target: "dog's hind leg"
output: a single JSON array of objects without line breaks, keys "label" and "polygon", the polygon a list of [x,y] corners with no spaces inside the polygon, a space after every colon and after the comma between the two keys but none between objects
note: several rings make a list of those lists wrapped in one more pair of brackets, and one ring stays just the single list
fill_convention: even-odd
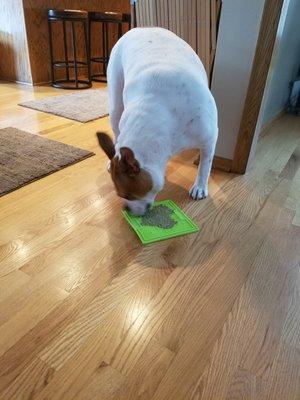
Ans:
[{"label": "dog's hind leg", "polygon": [[113,49],[110,58],[108,68],[108,79],[109,101],[109,111],[110,123],[116,140],[120,133],[119,124],[124,108],[123,100],[124,78],[123,71],[121,59],[121,50],[120,45],[118,42]]},{"label": "dog's hind leg", "polygon": [[189,192],[191,198],[195,200],[205,199],[208,195],[208,181],[211,169],[213,159],[215,150],[216,141],[213,142],[201,148],[201,154],[200,163],[199,163],[197,176],[194,183]]},{"label": "dog's hind leg", "polygon": [[[115,138],[115,143],[120,133],[119,126],[120,121],[124,108],[123,99],[124,79],[122,65],[121,66],[120,46],[118,42],[113,49],[110,56],[107,73],[107,77],[109,96],[109,116],[110,122]],[[109,160],[107,164],[107,171],[110,172],[111,166],[111,161]]]}]

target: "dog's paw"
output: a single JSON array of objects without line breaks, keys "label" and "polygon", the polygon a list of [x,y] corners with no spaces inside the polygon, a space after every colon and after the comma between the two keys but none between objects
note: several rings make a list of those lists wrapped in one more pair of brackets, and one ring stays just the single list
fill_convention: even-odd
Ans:
[{"label": "dog's paw", "polygon": [[200,187],[194,184],[190,190],[189,189],[189,194],[192,199],[194,200],[198,200],[205,199],[208,195],[208,188],[206,187],[207,188]]},{"label": "dog's paw", "polygon": [[106,168],[109,173],[111,172],[111,162],[110,159],[107,163],[107,164]]}]

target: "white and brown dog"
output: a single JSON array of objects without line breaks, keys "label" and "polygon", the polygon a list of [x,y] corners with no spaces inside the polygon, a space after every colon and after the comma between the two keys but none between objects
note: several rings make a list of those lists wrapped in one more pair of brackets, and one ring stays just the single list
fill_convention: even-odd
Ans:
[{"label": "white and brown dog", "polygon": [[115,137],[115,144],[106,133],[97,133],[100,145],[109,157],[111,176],[119,196],[125,199],[126,206],[136,215],[143,215],[158,193],[163,188],[167,163],[171,156],[185,149],[197,148],[201,149],[201,159],[196,179],[188,194],[195,200],[202,199],[208,196],[208,181],[218,133],[217,111],[214,99],[209,89],[205,70],[199,58],[189,45],[170,31],[160,28],[134,28],[124,35],[113,48],[108,66],[109,110],[111,124]]}]

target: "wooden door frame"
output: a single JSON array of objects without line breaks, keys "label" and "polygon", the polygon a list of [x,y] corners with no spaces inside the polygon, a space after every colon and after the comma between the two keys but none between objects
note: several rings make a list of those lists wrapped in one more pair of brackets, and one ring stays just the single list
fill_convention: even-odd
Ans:
[{"label": "wooden door frame", "polygon": [[284,0],[266,0],[264,6],[253,64],[245,102],[240,125],[233,158],[232,162],[231,171],[235,173],[242,174],[246,172],[252,145],[264,94],[274,46],[281,14],[284,2]]}]

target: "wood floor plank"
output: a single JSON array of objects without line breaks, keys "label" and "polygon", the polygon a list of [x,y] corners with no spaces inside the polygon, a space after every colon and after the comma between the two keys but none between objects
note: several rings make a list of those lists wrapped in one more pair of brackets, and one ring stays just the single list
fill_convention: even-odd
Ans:
[{"label": "wood floor plank", "polygon": [[[68,360],[61,369],[61,370],[57,372],[53,378],[40,394],[36,396],[36,400],[45,400],[50,398],[54,400],[63,400],[68,397],[72,399],[85,387],[87,386],[96,370],[103,366],[103,358],[106,350],[109,345],[110,339],[108,335],[104,336],[100,342],[98,331],[96,334],[92,334],[88,339],[79,349],[72,358]],[[106,329],[103,329],[102,333],[106,333]]]},{"label": "wood floor plank", "polygon": [[74,400],[95,400],[100,399],[107,400],[115,398],[120,398],[122,395],[122,385],[124,381],[124,377],[117,371],[112,368],[104,362],[97,368],[97,369],[89,380],[86,386],[73,397]]},{"label": "wood floor plank", "polygon": [[162,346],[154,339],[152,339],[147,346],[131,373],[126,378],[122,384],[119,393],[112,398],[112,400],[133,400],[137,399],[142,400],[151,400],[157,387],[170,366],[175,354],[167,348]]},{"label": "wood floor plank", "polygon": [[296,400],[300,399],[300,370],[299,366],[300,362],[300,354],[299,350],[291,346],[282,343],[277,352],[273,365],[266,382],[266,389],[263,397],[267,400],[279,400],[283,399]]},{"label": "wood floor plank", "polygon": [[[121,308],[123,316],[127,315],[126,324],[126,328],[122,327],[122,331],[126,332],[147,306],[151,300],[158,292],[173,269],[166,268],[143,268],[136,263],[132,267],[112,281],[92,303],[82,311],[74,321],[67,326],[50,346],[45,348],[39,356],[54,368],[58,370],[74,353],[83,341],[94,331],[101,327],[113,311]],[[113,349],[119,346],[119,334],[115,338],[112,332],[111,337],[110,353],[113,353]]]},{"label": "wood floor plank", "polygon": [[31,279],[28,275],[18,270],[16,270],[10,274],[6,275],[7,276],[0,277],[0,313],[1,311],[1,302],[3,301],[12,294],[19,288],[29,282]]},{"label": "wood floor plank", "polygon": [[[299,254],[296,245],[300,240],[300,230],[297,234],[291,227],[291,214],[283,208],[293,177],[289,180],[282,180],[276,189],[269,198],[256,222],[258,227],[263,219],[265,227],[268,215],[269,223],[266,237],[253,262],[251,271],[229,316],[227,321],[224,325],[222,335],[214,347],[210,361],[202,377],[198,381],[197,386],[202,388],[202,398],[212,398],[225,399],[233,373],[239,365],[257,376],[264,376],[272,362],[272,355],[279,344],[282,328],[289,305],[289,296],[288,292],[293,285],[294,279],[290,272],[295,270],[294,265]],[[288,231],[284,226],[290,226]],[[285,262],[289,256],[289,263]],[[272,318],[276,312],[276,319]],[[281,240],[284,233],[285,239]],[[196,392],[200,391],[196,386]],[[268,276],[268,280],[263,279]]]},{"label": "wood floor plank", "polygon": [[47,290],[42,292],[37,298],[33,298],[20,312],[15,315],[0,327],[0,355],[2,355],[14,345],[21,338],[27,333],[54,308],[67,296],[67,293],[61,289],[48,287]]},{"label": "wood floor plank", "polygon": [[43,319],[26,335],[23,335],[21,339],[0,358],[0,391],[16,379],[16,378],[37,355],[43,349],[48,346],[73,319],[89,304],[94,300],[113,277],[110,270],[106,274],[102,273],[100,280],[99,275],[95,276],[93,275],[79,287],[75,290]]},{"label": "wood floor plank", "polygon": [[289,307],[286,314],[286,318],[282,330],[281,340],[291,346],[299,350],[300,352],[300,334],[299,336],[300,328],[300,293],[299,280],[300,262],[294,265],[294,267],[290,274],[290,279],[294,280],[289,289],[289,298],[287,294],[287,298],[289,301]]},{"label": "wood floor plank", "polygon": [[[74,204],[68,204],[61,207],[49,218],[41,224],[41,222],[34,227],[31,226],[29,231],[24,226],[19,237],[12,237],[12,240],[5,243],[1,246],[2,251],[0,264],[1,268],[1,274],[4,275],[20,267],[27,262],[34,256],[40,254],[44,247],[40,245],[46,242],[48,246],[57,244],[66,236],[91,216],[99,214],[99,210],[105,211],[107,207],[111,209],[119,203],[115,200],[110,203],[103,200],[103,196],[95,195],[91,195]],[[45,205],[40,207],[41,216],[43,216],[45,211]],[[9,233],[9,228],[5,233],[6,237]],[[103,213],[103,219],[107,215]],[[27,225],[29,220],[25,218]],[[38,209],[34,211],[36,213],[40,210]],[[21,223],[19,228],[22,229]],[[6,226],[3,220],[3,225]],[[30,215],[33,211],[28,214]]]},{"label": "wood floor plank", "polygon": [[[141,287],[132,294],[128,294],[128,299],[118,306],[113,304],[108,314],[104,313],[102,319],[98,315],[97,310],[101,311],[101,307],[94,308],[98,324],[97,326],[94,322],[91,330],[90,313],[85,313],[86,322],[83,326],[83,319],[79,317],[75,325],[72,324],[66,333],[65,331],[62,338],[52,346],[52,351],[48,350],[40,355],[47,364],[51,363],[58,371],[54,378],[38,397],[39,400],[48,398],[49,394],[55,391],[54,399],[65,399],[66,393],[72,398],[84,390],[92,379],[97,368],[104,364],[109,365],[107,360],[119,345],[129,328],[146,306],[153,295],[153,290],[155,290],[152,279],[159,284],[158,274],[154,272],[151,280],[149,274],[144,283],[146,287]],[[144,304],[140,301],[144,292]],[[164,274],[164,272],[157,271],[159,275]],[[76,333],[76,326],[80,327]]]},{"label": "wood floor plank", "polygon": [[[243,278],[247,278],[248,273],[255,263],[255,259],[259,256],[264,239],[263,238],[268,231],[274,229],[275,216],[281,212],[281,207],[284,203],[286,198],[286,181],[282,185],[279,179],[279,186],[273,195],[265,205],[263,209],[255,220],[255,224],[245,234],[241,241],[242,244],[240,248],[237,236],[234,245],[235,253],[240,264],[235,261],[237,267],[243,268],[243,274],[239,270],[239,286],[235,287],[234,293],[238,293],[242,286]],[[185,355],[184,351],[185,347],[184,342],[169,371],[157,391],[155,399],[163,399],[175,396],[175,392],[170,392],[170,387],[175,387],[175,383],[179,378],[184,380],[185,384],[185,388],[182,392],[178,389],[176,392],[177,399],[185,398],[188,387],[192,388],[197,375],[205,365],[200,353],[193,357],[194,367],[191,371],[198,371],[194,374],[190,372],[191,365],[184,365]],[[233,357],[237,354],[233,351],[232,334],[228,338],[231,345],[222,342],[218,348],[223,350],[218,354],[223,359],[218,361],[212,366],[212,370],[215,375],[215,379],[221,379],[218,381],[208,382],[207,387],[211,390],[217,390],[217,392],[207,393],[204,391],[203,398],[222,398],[227,389],[226,376],[230,380],[231,376],[226,374],[233,370],[237,365],[240,359]],[[240,337],[247,337],[244,329],[247,329],[247,325],[244,320],[249,314],[251,318],[253,313],[242,310],[236,320],[240,325],[242,331]],[[213,303],[215,309],[222,310],[220,307],[225,305],[230,300],[220,296],[220,293],[226,294],[226,288],[216,290],[216,298],[222,301],[222,304]],[[226,265],[226,271],[233,277],[238,271],[230,270],[234,264],[234,255]],[[204,347],[200,341],[200,337],[198,332],[197,341],[188,347],[195,348],[200,342],[200,348]],[[246,252],[245,243],[251,243],[251,248],[252,254]],[[206,342],[205,350],[207,354],[209,346],[212,351],[213,342]],[[186,322],[184,331],[188,331],[188,336],[191,340],[191,331]],[[204,383],[201,376],[197,385],[201,386],[205,389]],[[276,198],[278,203],[277,210],[274,209],[273,202]],[[274,255],[273,246],[267,256]],[[209,321],[203,320],[207,323],[205,331],[208,332]],[[231,310],[233,303],[229,303],[227,310]],[[229,279],[224,277],[223,272],[223,281],[229,283]],[[273,266],[272,257],[270,257],[270,269]],[[211,340],[215,332],[211,331],[209,339]],[[203,309],[199,316],[203,319],[204,315]],[[232,286],[227,294],[229,297],[232,292]],[[194,314],[191,321],[198,321]],[[217,259],[212,261],[213,265],[217,265]],[[226,367],[225,360],[232,364]],[[255,209],[250,209],[251,214],[255,213]],[[211,287],[209,294],[211,297],[213,292]],[[214,310],[214,317],[217,318],[217,312]],[[224,261],[226,258],[222,255],[220,258]],[[253,315],[255,322],[258,316]],[[196,333],[202,329],[200,325]],[[220,392],[223,386],[224,393]],[[183,371],[188,371],[185,376]],[[246,256],[243,260],[243,252]],[[220,315],[226,315],[225,311]],[[166,336],[164,330],[162,336]],[[293,241],[290,246],[293,248]],[[257,241],[260,237],[262,241]],[[221,373],[218,368],[222,368]],[[211,280],[213,275],[211,271]],[[252,327],[248,329],[251,332]],[[192,308],[190,303],[189,309]],[[192,358],[188,361],[191,363]],[[205,265],[206,270],[208,265]],[[281,205],[279,199],[281,200]]]},{"label": "wood floor plank", "polygon": [[[233,374],[233,378],[231,382],[226,396],[226,400],[262,400],[262,383],[260,379],[253,375],[248,371],[239,367],[238,367],[235,373]],[[198,399],[194,395],[193,400]]]},{"label": "wood floor plank", "polygon": [[2,325],[8,321],[7,318],[6,318],[2,315],[1,314],[0,312],[0,328],[1,326]]},{"label": "wood floor plank", "polygon": [[[300,196],[300,167],[298,164],[298,168],[295,174],[293,181],[293,183],[288,196],[288,207],[290,207],[295,213],[292,223],[294,225],[298,227],[300,227],[300,200],[299,202]],[[294,153],[294,157],[295,161],[299,160],[300,158],[300,146],[299,144]]]},{"label": "wood floor plank", "polygon": [[50,87],[34,87],[0,82],[0,127],[13,126],[95,152],[95,156],[57,172],[0,198],[0,399],[7,400],[99,400],[210,400],[288,400],[299,399],[300,343],[299,221],[300,119],[286,114],[267,129],[259,140],[252,168],[243,177],[214,170],[209,180],[210,197],[200,202],[192,202],[187,193],[196,173],[194,164],[195,152],[189,151],[174,157],[168,165],[165,188],[158,198],[171,198],[200,226],[199,232],[143,247],[134,233],[125,222],[120,212],[122,204],[114,192],[110,177],[106,170],[106,157],[99,148],[95,134],[98,129],[111,133],[108,117],[84,124],[17,106],[18,102],[62,93]]},{"label": "wood floor plank", "polygon": [[[216,337],[212,333],[217,333],[221,318],[226,314],[225,309],[229,310],[235,297],[232,288],[235,284],[242,285],[244,274],[237,275],[241,263],[250,257],[252,252],[256,253],[258,249],[243,246],[244,250],[241,254],[241,248],[229,251],[220,244],[216,248],[212,257],[202,262],[201,255],[194,259],[195,265],[188,265],[184,268],[177,267],[170,276],[157,297],[153,301],[133,326],[112,360],[112,365],[126,375],[133,369],[137,360],[152,336],[157,336],[157,332],[162,329],[165,321],[177,304],[180,304],[187,314],[187,319],[190,323],[197,322],[192,331],[190,324],[186,326],[189,339],[188,348],[192,348],[197,344],[203,343]],[[176,376],[171,371],[179,366],[182,381],[186,379],[186,375],[192,376],[191,372],[185,369],[188,361],[193,372],[192,360],[195,356],[199,360],[200,354],[194,353],[188,360],[185,356],[187,349],[184,344],[180,349],[181,356],[175,364],[176,358],[170,371],[172,378],[178,380],[180,376]],[[219,297],[220,286],[223,287],[227,278],[228,286],[226,292],[222,291],[222,298]],[[235,282],[228,282],[228,276],[234,276]],[[218,309],[212,320],[212,312],[214,308]],[[166,386],[170,389],[173,385],[169,382]],[[160,394],[153,398],[163,398]],[[240,258],[235,258],[238,253]],[[169,392],[167,396],[173,396]],[[202,256],[206,257],[204,251]],[[200,331],[203,336],[198,335]],[[258,242],[262,241],[261,237]]]},{"label": "wood floor plank", "polygon": [[52,378],[54,373],[54,370],[45,364],[41,359],[35,358],[20,374],[14,382],[11,385],[7,386],[5,390],[1,393],[1,400],[10,400],[12,399],[17,400],[32,399],[39,394],[44,387],[48,385]]}]

